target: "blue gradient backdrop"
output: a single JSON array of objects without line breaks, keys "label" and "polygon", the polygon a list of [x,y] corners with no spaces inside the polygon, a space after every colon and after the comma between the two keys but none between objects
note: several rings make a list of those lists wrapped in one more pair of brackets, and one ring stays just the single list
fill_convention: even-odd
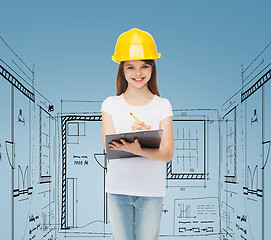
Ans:
[{"label": "blue gradient backdrop", "polygon": [[77,100],[104,100],[107,96],[115,94],[115,79],[118,65],[111,60],[117,38],[121,33],[134,27],[149,31],[155,39],[158,50],[163,56],[157,61],[159,88],[162,96],[170,99],[174,109],[185,108],[218,108],[234,93],[241,87],[241,64],[248,65],[262,50],[271,41],[270,22],[271,1],[211,1],[186,1],[182,0],[156,1],[35,1],[2,1],[0,19],[0,35],[30,67],[35,64],[35,87],[55,104],[55,109],[59,112],[61,98]]}]

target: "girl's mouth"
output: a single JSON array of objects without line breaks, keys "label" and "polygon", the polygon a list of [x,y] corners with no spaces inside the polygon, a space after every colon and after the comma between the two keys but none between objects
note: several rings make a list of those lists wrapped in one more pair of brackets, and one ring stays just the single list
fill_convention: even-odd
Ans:
[{"label": "girl's mouth", "polygon": [[145,78],[146,77],[142,77],[140,78],[131,78],[135,81],[138,82],[142,82]]}]

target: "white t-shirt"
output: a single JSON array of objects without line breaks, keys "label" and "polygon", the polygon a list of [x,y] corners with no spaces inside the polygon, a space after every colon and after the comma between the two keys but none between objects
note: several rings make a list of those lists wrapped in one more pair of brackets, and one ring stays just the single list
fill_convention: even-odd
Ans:
[{"label": "white t-shirt", "polygon": [[[133,157],[129,158],[114,159],[109,161],[106,179],[106,192],[110,193],[119,194],[141,196],[160,197],[165,195],[165,161],[155,160],[143,157]],[[122,93],[120,96],[112,96],[107,98],[102,104],[101,111],[107,112],[111,115],[116,133],[128,132],[132,131],[132,126],[135,120],[130,114],[131,111],[138,119],[146,124],[151,126],[151,130],[159,130],[161,120],[173,115],[170,102],[166,99],[155,95],[151,102],[142,106],[137,106],[129,105],[125,100]]]}]

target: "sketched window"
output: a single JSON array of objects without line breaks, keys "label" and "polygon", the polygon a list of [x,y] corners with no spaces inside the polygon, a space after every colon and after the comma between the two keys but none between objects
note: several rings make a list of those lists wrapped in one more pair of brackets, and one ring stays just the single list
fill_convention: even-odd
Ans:
[{"label": "sketched window", "polygon": [[85,136],[85,123],[83,122],[69,122],[67,128],[68,144],[79,144],[79,137],[81,136]]}]

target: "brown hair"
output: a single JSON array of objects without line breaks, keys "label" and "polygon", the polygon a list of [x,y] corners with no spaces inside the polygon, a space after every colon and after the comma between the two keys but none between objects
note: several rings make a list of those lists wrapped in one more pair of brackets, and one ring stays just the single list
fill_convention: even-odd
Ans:
[{"label": "brown hair", "polygon": [[[125,92],[128,86],[127,80],[125,79],[124,70],[124,61],[122,61],[119,65],[116,81],[116,95],[118,96]],[[157,84],[157,74],[155,60],[141,60],[143,61],[147,64],[151,66],[152,70],[151,78],[150,79],[147,84],[149,91],[158,96],[160,96],[160,95]]]}]

